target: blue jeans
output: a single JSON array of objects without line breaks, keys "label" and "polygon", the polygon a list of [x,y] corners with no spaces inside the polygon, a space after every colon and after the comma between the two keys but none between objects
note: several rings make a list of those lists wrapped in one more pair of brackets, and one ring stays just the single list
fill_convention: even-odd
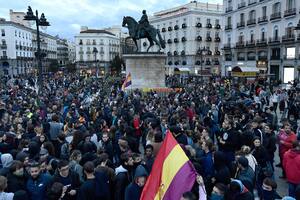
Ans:
[{"label": "blue jeans", "polygon": [[294,197],[295,197],[296,193],[295,195],[296,188],[298,185],[297,184],[289,183],[288,184],[289,196]]}]

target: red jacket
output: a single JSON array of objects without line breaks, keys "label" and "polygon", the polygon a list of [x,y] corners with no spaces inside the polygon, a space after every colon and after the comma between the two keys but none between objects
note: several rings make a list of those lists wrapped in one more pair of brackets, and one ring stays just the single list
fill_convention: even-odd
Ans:
[{"label": "red jacket", "polygon": [[[284,130],[281,130],[278,135],[279,145],[279,153],[280,157],[283,157],[285,152],[286,152],[290,149],[292,148],[292,143],[297,140],[297,137],[293,131],[291,134],[287,135]],[[285,142],[282,144],[279,142],[281,141]]]},{"label": "red jacket", "polygon": [[295,184],[300,184],[300,151],[298,150],[291,149],[284,154],[283,162],[283,166],[285,170],[288,182]]}]

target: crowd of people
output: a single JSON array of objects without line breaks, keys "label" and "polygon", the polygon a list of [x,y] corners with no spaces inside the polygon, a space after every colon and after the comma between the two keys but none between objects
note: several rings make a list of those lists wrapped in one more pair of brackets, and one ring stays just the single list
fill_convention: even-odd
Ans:
[{"label": "crowd of people", "polygon": [[[73,73],[57,76],[44,77],[43,90],[36,91],[35,82],[31,77],[12,78],[4,80],[1,86],[0,117],[0,200],[7,200],[77,200],[139,200],[146,181],[167,131],[171,132],[190,160],[198,174],[193,189],[183,194],[180,200],[251,200],[257,197],[264,200],[285,199],[300,199],[300,92],[296,84],[289,89],[282,89],[273,85],[255,83],[247,84],[235,84],[222,81],[210,80],[202,84],[189,79],[180,91],[163,94],[152,92],[144,93],[138,90],[127,93],[120,90],[122,82],[107,78],[100,78]],[[288,187],[282,197],[278,194],[274,171],[276,166],[282,169],[282,178],[287,181]],[[279,164],[274,161],[277,156],[280,160]]]}]

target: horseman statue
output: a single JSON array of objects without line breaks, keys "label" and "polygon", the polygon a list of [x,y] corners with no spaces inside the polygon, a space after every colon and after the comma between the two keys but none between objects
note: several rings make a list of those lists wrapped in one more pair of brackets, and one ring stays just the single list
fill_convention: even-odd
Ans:
[{"label": "horseman statue", "polygon": [[[123,17],[123,21],[122,26],[128,28],[129,32],[129,36],[126,40],[130,38],[132,38],[136,46],[136,51],[138,51],[138,49],[137,40],[145,38],[147,38],[150,44],[148,48],[147,49],[147,53],[151,47],[155,44],[158,45],[159,49],[158,51],[165,48],[165,42],[162,38],[159,30],[154,28],[150,23],[149,24],[147,13],[146,15],[146,10],[143,10],[143,14],[139,22],[138,22],[133,18],[129,16]],[[158,40],[157,38],[158,35]]]}]

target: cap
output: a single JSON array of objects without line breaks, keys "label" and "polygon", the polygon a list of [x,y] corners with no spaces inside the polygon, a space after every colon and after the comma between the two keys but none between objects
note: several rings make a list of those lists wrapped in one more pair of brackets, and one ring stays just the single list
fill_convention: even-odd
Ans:
[{"label": "cap", "polygon": [[41,149],[39,154],[42,156],[48,154],[48,150],[44,148]]}]

